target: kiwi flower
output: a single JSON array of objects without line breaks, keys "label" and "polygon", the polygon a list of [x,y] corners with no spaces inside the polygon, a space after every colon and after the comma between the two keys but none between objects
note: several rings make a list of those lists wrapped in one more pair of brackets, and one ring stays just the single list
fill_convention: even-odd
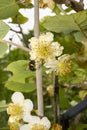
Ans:
[{"label": "kiwi flower", "polygon": [[52,59],[56,59],[54,58],[57,57],[61,55],[63,51],[64,47],[63,49],[63,46],[62,46],[57,42],[52,41],[54,40],[54,35],[50,32],[45,33],[47,34],[43,34],[39,36],[39,38],[34,37],[29,40],[30,42],[30,47],[31,49],[30,54],[30,58],[31,60],[35,60],[36,63],[39,62],[45,63],[49,61],[48,60]]},{"label": "kiwi flower", "polygon": [[67,74],[71,72],[72,70],[72,64],[70,56],[71,55],[65,54],[63,55],[57,58],[59,59],[55,60],[57,59],[51,60],[49,60],[46,64],[45,62],[44,66],[49,69],[46,71],[46,73],[50,73],[54,71],[55,71],[56,75],[62,76]]},{"label": "kiwi flower", "polygon": [[31,100],[29,99],[24,99],[24,97],[22,93],[20,92],[17,92],[13,93],[13,94],[11,98],[12,99],[12,103],[9,104],[7,109],[7,113],[12,117],[17,120],[19,120],[23,119],[26,114],[30,115],[31,112],[33,108],[33,104]]},{"label": "kiwi flower", "polygon": [[25,124],[21,126],[20,125],[20,130],[49,130],[49,129],[51,125],[51,124],[47,117],[43,117],[41,120],[40,117],[36,116],[30,116],[28,120],[26,120],[30,123],[29,124]]}]

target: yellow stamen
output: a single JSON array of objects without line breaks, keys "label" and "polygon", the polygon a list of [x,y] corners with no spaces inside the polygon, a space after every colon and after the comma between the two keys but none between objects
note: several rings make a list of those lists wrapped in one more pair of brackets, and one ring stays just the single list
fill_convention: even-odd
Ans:
[{"label": "yellow stamen", "polygon": [[19,116],[20,115],[21,117],[22,111],[23,113],[22,107],[17,104],[10,103],[8,107],[8,109],[7,113],[12,116]]},{"label": "yellow stamen", "polygon": [[40,124],[34,124],[31,129],[32,130],[47,130],[45,126]]}]

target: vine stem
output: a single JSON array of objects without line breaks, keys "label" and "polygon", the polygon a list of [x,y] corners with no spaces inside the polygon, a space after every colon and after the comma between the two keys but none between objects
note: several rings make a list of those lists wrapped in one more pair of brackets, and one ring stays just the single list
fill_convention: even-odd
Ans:
[{"label": "vine stem", "polygon": [[60,114],[59,101],[59,87],[58,80],[58,76],[55,75],[55,72],[53,72],[53,80],[54,94],[54,123],[57,124],[55,123],[60,123]]},{"label": "vine stem", "polygon": [[[45,116],[44,115],[44,111],[43,107],[44,109],[43,104],[43,94],[42,81],[42,67],[37,67],[36,74],[36,78],[37,92],[37,97],[38,111],[38,115],[41,117]],[[39,36],[39,0],[34,0],[34,36],[38,38]],[[36,65],[39,66],[39,63]]]}]

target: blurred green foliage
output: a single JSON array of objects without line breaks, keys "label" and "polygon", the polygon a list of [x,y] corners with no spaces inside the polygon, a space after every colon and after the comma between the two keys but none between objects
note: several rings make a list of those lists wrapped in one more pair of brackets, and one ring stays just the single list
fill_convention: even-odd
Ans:
[{"label": "blurred green foliage", "polygon": [[[52,31],[54,33],[54,37],[55,41],[58,41],[63,47],[64,45],[64,52],[62,53],[67,53],[71,54],[72,58],[72,71],[71,73],[64,76],[58,77],[59,86],[60,104],[61,114],[63,113],[69,108],[75,105],[75,104],[72,105],[71,101],[76,101],[74,102],[78,103],[84,98],[78,95],[82,90],[87,91],[87,37],[85,36],[87,32],[87,10],[86,10],[76,13],[70,15],[66,15],[66,13],[71,11],[72,9],[71,8],[63,9],[62,10],[62,6],[56,5],[53,11],[56,15],[54,16],[48,16],[43,19],[40,23],[40,32]],[[25,52],[18,48],[14,49],[9,46],[8,50],[6,53],[7,47],[4,43],[0,43],[0,56],[3,55],[0,58],[0,130],[9,130],[8,126],[7,125],[8,116],[6,113],[6,109],[5,105],[9,103],[11,100],[11,96],[14,91],[21,91],[23,92],[25,97],[29,98],[33,101],[34,105],[34,108],[37,109],[37,98],[35,86],[35,72],[31,72],[29,69],[29,53]],[[15,24],[20,25],[26,23],[28,19],[18,12],[20,10],[19,9],[23,8],[28,9],[33,8],[33,5],[28,3],[29,2],[21,3],[18,1],[20,0],[4,0],[0,2],[0,39],[3,39],[4,37],[10,29],[10,27],[2,21],[1,20],[3,19],[12,18],[12,22],[13,26]],[[53,96],[51,97],[47,91],[47,87],[52,84],[52,80],[53,78],[51,74],[47,75],[45,72],[45,68],[43,68],[43,89],[44,103],[45,115],[53,122],[54,113],[54,109],[53,107],[54,103],[53,100]],[[80,121],[77,127],[76,126],[76,130],[87,130],[87,111],[83,111]],[[32,29],[28,34],[23,34],[24,37],[20,39],[25,47],[27,45],[30,43],[25,43],[23,38],[27,39],[27,40],[33,36],[34,34]],[[70,122],[70,126],[69,130],[71,130],[73,125],[74,117]],[[65,13],[65,15],[61,15],[60,12]],[[31,92],[28,87],[29,86],[31,87]],[[25,89],[26,86],[26,91]]]}]

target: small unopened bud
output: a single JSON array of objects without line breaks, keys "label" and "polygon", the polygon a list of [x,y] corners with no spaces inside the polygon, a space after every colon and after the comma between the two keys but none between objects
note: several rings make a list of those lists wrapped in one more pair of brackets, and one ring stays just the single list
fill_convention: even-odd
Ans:
[{"label": "small unopened bud", "polygon": [[48,95],[52,97],[54,94],[53,86],[51,85],[47,87],[47,89]]},{"label": "small unopened bud", "polygon": [[52,128],[52,130],[62,130],[62,126],[59,124],[54,124]]}]

